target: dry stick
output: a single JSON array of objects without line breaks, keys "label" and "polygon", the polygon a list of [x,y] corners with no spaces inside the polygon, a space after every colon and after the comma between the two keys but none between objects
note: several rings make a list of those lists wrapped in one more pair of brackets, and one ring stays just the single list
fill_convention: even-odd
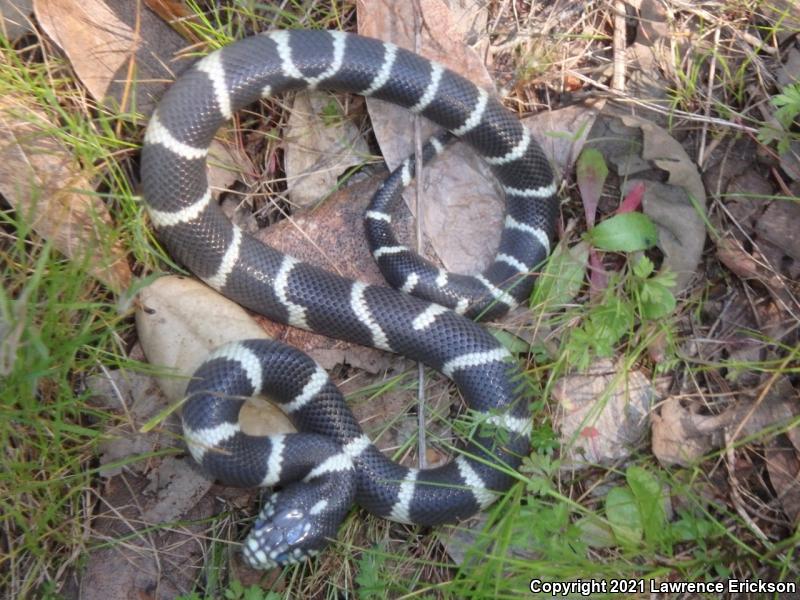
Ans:
[{"label": "dry stick", "polygon": [[[710,116],[717,59],[717,54],[719,46],[721,28],[717,27],[714,33],[714,43],[709,70],[707,92],[707,96],[704,109],[704,113],[706,117]],[[702,128],[700,146],[698,152],[697,164],[702,168],[704,162],[706,143],[708,132],[708,123],[704,122]]]},{"label": "dry stick", "polygon": [[726,431],[725,436],[726,446],[725,451],[726,463],[729,477],[731,484],[731,497],[736,511],[754,535],[758,538],[766,545],[768,549],[773,546],[766,535],[758,526],[746,511],[743,499],[738,489],[739,483],[734,471],[734,463],[735,459],[734,448]]},{"label": "dry stick", "polygon": [[[423,193],[422,182],[423,161],[420,122],[419,116],[414,116],[414,157],[416,168],[414,199],[416,218],[415,244],[417,253],[422,253],[422,212],[420,204],[420,199]],[[417,362],[418,374],[417,404],[418,422],[418,464],[420,469],[427,469],[425,402],[425,379],[424,364]],[[421,47],[422,23],[422,11],[420,3],[416,1],[413,9],[414,19],[414,34],[415,52],[420,55]]]},{"label": "dry stick", "polygon": [[613,64],[612,89],[619,92],[623,92],[625,88],[625,74],[626,66],[625,53],[626,31],[626,11],[625,2],[621,0],[615,0],[613,9],[614,15],[613,50]]},{"label": "dry stick", "polygon": [[[131,46],[126,73],[126,78],[122,96],[120,102],[120,112],[124,112],[129,101],[135,75],[136,53],[141,43],[141,13],[143,9],[140,1],[138,1],[135,13],[135,20],[133,32],[133,42]],[[123,120],[119,119],[116,125],[115,132],[117,137],[121,137]]]}]

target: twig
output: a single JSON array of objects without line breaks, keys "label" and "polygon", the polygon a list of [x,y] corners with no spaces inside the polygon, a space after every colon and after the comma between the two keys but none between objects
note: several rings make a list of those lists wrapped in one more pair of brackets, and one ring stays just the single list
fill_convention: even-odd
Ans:
[{"label": "twig", "polygon": [[626,8],[624,0],[615,0],[613,12],[614,13],[613,42],[613,72],[611,88],[616,91],[623,92],[625,88],[626,56],[625,58],[626,46]]},{"label": "twig", "polygon": [[744,506],[742,498],[738,488],[739,484],[738,480],[734,472],[735,468],[735,457],[734,446],[730,441],[727,432],[725,432],[726,450],[725,448],[726,463],[731,486],[731,498],[737,512],[754,535],[760,539],[770,549],[772,545],[765,533],[760,529],[747,512]]},{"label": "twig", "polygon": [[[708,78],[707,95],[704,110],[705,117],[709,117],[711,108],[717,59],[717,54],[719,46],[721,28],[717,27],[714,33],[714,43],[709,70]],[[698,154],[697,163],[701,168],[704,162],[706,142],[708,131],[708,123],[704,122],[702,128],[700,143]]]},{"label": "twig", "polygon": [[[422,251],[422,213],[420,202],[423,193],[422,182],[423,161],[420,118],[416,115],[414,119],[414,157],[416,169],[414,200],[416,217],[415,245],[418,253]],[[418,425],[418,464],[420,469],[427,469],[427,454],[425,406],[425,378],[424,365],[419,361],[417,365],[418,371],[417,407]],[[414,10],[415,46],[415,51],[418,55],[421,50],[422,20],[422,10],[419,2],[415,2]]]}]

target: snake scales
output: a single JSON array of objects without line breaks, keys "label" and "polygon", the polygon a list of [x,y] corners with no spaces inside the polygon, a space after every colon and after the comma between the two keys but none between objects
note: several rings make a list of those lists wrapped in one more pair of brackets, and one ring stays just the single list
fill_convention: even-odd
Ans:
[{"label": "snake scales", "polygon": [[[438,64],[388,43],[338,31],[277,31],[241,40],[200,60],[169,88],[151,119],[145,135],[141,171],[145,197],[152,223],[171,255],[209,285],[245,307],[272,319],[336,338],[405,355],[451,377],[480,424],[460,455],[444,466],[423,470],[402,467],[385,458],[364,434],[326,373],[300,351],[274,341],[243,341],[219,348],[200,366],[188,388],[182,416],[187,445],[196,460],[215,477],[230,485],[275,487],[243,546],[249,564],[262,568],[297,561],[317,553],[327,543],[354,502],[377,515],[403,522],[434,525],[464,518],[487,506],[514,481],[513,473],[529,450],[529,401],[518,381],[519,368],[496,339],[467,317],[495,317],[528,298],[534,279],[533,271],[548,255],[556,218],[555,182],[547,161],[525,127],[494,96]],[[206,176],[207,151],[218,128],[236,110],[260,98],[305,87],[357,93],[393,102],[429,119],[472,146],[488,162],[506,193],[507,209],[497,257],[482,275],[466,276],[444,272],[398,243],[392,233],[390,207],[413,176],[414,164],[410,158],[383,184],[366,215],[367,233],[378,265],[398,290],[351,281],[287,256],[254,240],[231,223],[212,199]],[[246,435],[238,426],[238,412],[246,396],[269,391],[302,433],[259,437]],[[440,151],[445,138],[435,136],[425,148],[426,159]]]}]

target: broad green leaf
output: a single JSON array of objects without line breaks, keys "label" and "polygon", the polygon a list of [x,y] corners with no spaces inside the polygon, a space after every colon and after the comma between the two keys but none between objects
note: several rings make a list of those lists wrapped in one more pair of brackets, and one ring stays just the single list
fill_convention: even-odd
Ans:
[{"label": "broad green leaf", "polygon": [[581,539],[589,546],[595,548],[606,548],[616,546],[616,541],[614,532],[610,526],[609,526],[600,519],[595,517],[588,516],[580,519],[575,522],[575,526],[581,531]]},{"label": "broad green leaf", "polygon": [[657,241],[657,228],[650,218],[641,213],[631,212],[613,216],[588,231],[586,238],[596,248],[607,251],[630,252],[645,250],[654,246]]},{"label": "broad green leaf", "polygon": [[650,543],[656,543],[663,539],[666,529],[666,516],[663,501],[661,484],[652,473],[641,467],[633,466],[627,468],[626,479],[635,499],[642,522],[645,538]]},{"label": "broad green leaf", "polygon": [[623,546],[637,545],[642,540],[643,534],[642,518],[631,490],[627,487],[616,487],[609,491],[606,500],[606,516],[617,540]]}]

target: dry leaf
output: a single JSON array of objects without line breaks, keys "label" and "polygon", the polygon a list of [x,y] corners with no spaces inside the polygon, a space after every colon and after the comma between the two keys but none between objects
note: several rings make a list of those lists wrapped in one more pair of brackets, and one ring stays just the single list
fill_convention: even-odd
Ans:
[{"label": "dry leaf", "polygon": [[648,414],[656,393],[644,375],[638,371],[620,372],[611,360],[599,360],[584,373],[568,375],[558,380],[553,387],[553,397],[558,403],[557,427],[560,432],[560,440],[563,446],[562,453],[565,468],[578,469],[597,464],[609,464],[629,456],[635,444],[639,442],[647,431],[649,424]]},{"label": "dry leaf", "polygon": [[800,30],[800,15],[797,10],[797,5],[795,0],[772,0],[759,8],[759,16],[765,19],[771,29],[776,37],[780,45],[783,45],[786,40],[796,36],[796,32]]},{"label": "dry leaf", "polygon": [[58,127],[49,122],[47,114],[37,108],[33,99],[18,95],[0,98],[0,125],[5,134],[0,144],[0,191],[21,217],[29,223],[38,234],[51,241],[56,248],[70,258],[80,261],[87,260],[87,268],[91,274],[117,293],[124,291],[130,283],[131,275],[121,244],[113,243],[111,219],[106,207],[96,194],[92,182],[93,175],[82,170],[72,154],[49,130]]},{"label": "dry leaf", "polygon": [[[503,211],[502,195],[490,170],[478,156],[464,144],[458,142],[424,169],[422,177],[423,193],[420,204],[423,239],[430,242],[437,256],[447,269],[462,272],[478,272],[488,265],[498,245]],[[421,10],[420,54],[439,62],[488,90],[493,90],[493,83],[479,56],[465,44],[448,6],[441,0],[422,0],[418,2],[367,2],[362,0],[357,3],[359,33],[389,41],[413,51],[415,47],[415,26],[414,11],[418,6]],[[387,163],[392,170],[414,151],[414,117],[406,110],[385,102],[368,98],[367,103],[376,137]],[[420,120],[421,138],[425,139],[435,130],[429,122]],[[407,205],[416,214],[414,189],[403,194]]]},{"label": "dry leaf", "polygon": [[779,501],[791,524],[796,528],[800,523],[800,457],[796,448],[783,436],[780,436],[769,444],[765,450],[765,460],[770,480]]},{"label": "dry leaf", "polygon": [[713,434],[717,432],[731,420],[732,414],[712,415],[702,415],[684,407],[677,397],[669,397],[660,405],[659,411],[652,413],[652,449],[653,453],[662,466],[668,467],[673,465],[690,466],[715,448],[715,440]]},{"label": "dry leaf", "polygon": [[180,35],[187,40],[194,43],[203,42],[197,32],[191,25],[196,25],[202,28],[203,24],[202,19],[189,8],[184,0],[144,0],[145,5],[157,15]]},{"label": "dry leaf", "polygon": [[[102,488],[102,499],[92,520],[92,532],[97,540],[126,536],[126,542],[92,552],[82,576],[84,586],[102,585],[99,592],[88,591],[81,598],[128,599],[132,590],[153,590],[157,581],[160,592],[152,597],[166,598],[185,591],[194,579],[188,575],[201,564],[202,548],[196,543],[188,543],[202,532],[202,521],[192,524],[193,519],[206,519],[218,511],[213,497],[206,496],[213,483],[200,473],[189,456],[170,456],[129,461],[138,455],[160,451],[180,443],[180,427],[174,414],[154,432],[140,433],[141,425],[167,409],[169,403],[153,378],[142,374],[118,370],[92,377],[88,382],[92,403],[119,414],[119,424],[105,431],[101,447],[101,474],[108,478]],[[167,563],[185,575],[186,579],[171,577],[167,583],[159,576],[159,564],[166,568]],[[179,529],[152,527],[161,524],[167,524],[178,519],[186,519]],[[124,468],[110,464],[127,458]],[[150,532],[131,536],[144,528],[152,528]],[[167,546],[173,549],[167,553],[160,553]]]},{"label": "dry leaf", "polygon": [[256,171],[249,159],[239,146],[229,139],[227,135],[223,134],[213,141],[210,146],[207,164],[207,179],[214,198],[218,198],[224,192],[231,188],[241,177],[242,173],[252,173]]},{"label": "dry leaf", "polygon": [[780,88],[785,88],[786,86],[794,84],[800,80],[800,50],[795,45],[787,49],[784,55],[783,61],[777,73],[777,83]]},{"label": "dry leaf", "polygon": [[[161,388],[171,400],[182,399],[189,377],[205,359],[211,350],[228,342],[253,338],[268,338],[264,331],[247,313],[243,308],[196,280],[173,276],[158,279],[140,292],[136,315],[137,333],[149,363],[163,369],[166,374],[157,378]],[[279,409],[268,403],[257,403],[253,406],[246,405],[240,416],[243,429],[251,433],[278,433],[294,431],[293,426]]]},{"label": "dry leaf", "polygon": [[797,234],[797,227],[800,222],[800,202],[788,200],[775,200],[770,203],[764,213],[755,223],[755,229],[760,239],[766,240],[782,250],[785,255],[800,265],[800,238]]},{"label": "dry leaf", "polygon": [[489,14],[489,4],[482,0],[445,0],[450,12],[451,21],[464,43],[474,49],[479,57],[486,55],[491,40],[487,34]]},{"label": "dry leaf", "polygon": [[124,111],[132,108],[145,115],[151,112],[164,90],[177,75],[190,65],[191,61],[173,61],[174,57],[184,46],[183,39],[151,11],[138,2],[106,2],[102,0],[34,0],[35,13],[44,31],[66,54],[78,76],[94,98],[100,102],[111,96]]},{"label": "dry leaf", "polygon": [[742,402],[735,408],[736,414],[728,425],[728,437],[732,443],[743,437],[756,435],[764,429],[777,425],[786,425],[800,413],[800,397],[788,377],[782,376],[775,381],[764,397],[754,402]]},{"label": "dry leaf", "polygon": [[[146,435],[139,432],[140,427],[148,420],[168,408],[168,402],[160,392],[154,379],[148,375],[121,370],[113,370],[91,377],[87,382],[87,386],[91,393],[92,404],[114,412],[120,415],[120,423],[104,431],[104,438],[100,445],[100,476],[109,477],[121,474],[124,468],[114,463],[130,457],[155,451],[173,444],[178,427],[170,427],[172,423],[168,422],[167,429]],[[151,467],[143,462],[125,464],[124,469],[138,474]]]},{"label": "dry leaf", "polygon": [[[110,480],[104,488],[102,502],[98,502],[92,522],[94,541],[125,540],[121,543],[100,544],[98,549],[90,552],[80,575],[80,600],[128,600],[133,599],[166,600],[190,593],[202,572],[206,550],[200,541],[208,535],[207,526],[208,519],[219,512],[221,504],[214,499],[217,494],[206,494],[199,498],[192,494],[193,507],[181,514],[181,522],[178,526],[156,527],[142,515],[158,506],[158,500],[143,492],[150,482],[145,477],[124,474]],[[187,463],[180,470],[193,471]],[[172,498],[172,501],[182,502],[181,498]]]},{"label": "dry leaf", "polygon": [[760,281],[776,300],[786,306],[793,306],[795,302],[791,292],[787,287],[786,282],[772,270],[767,268],[748,253],[739,241],[734,238],[732,234],[727,233],[722,237],[716,240],[717,258],[729,269],[735,274],[745,280],[750,279]]},{"label": "dry leaf", "polygon": [[187,456],[182,457],[168,456],[159,461],[158,468],[150,471],[147,476],[149,483],[141,492],[151,499],[141,516],[146,523],[166,523],[176,520],[194,507],[212,487],[212,482],[197,469],[191,457]]},{"label": "dry leaf", "polygon": [[[327,93],[303,91],[295,95],[287,126],[287,131],[284,142],[285,152],[285,164],[288,192],[293,206],[310,207],[324,199],[336,189],[338,179],[349,167],[363,163],[370,155],[367,143],[362,132],[352,119],[342,115],[333,120],[324,118],[323,113],[330,104],[338,101]],[[337,105],[336,110],[341,111],[342,107]]]},{"label": "dry leaf", "polygon": [[32,0],[0,0],[0,33],[8,40],[12,41],[34,29],[30,20],[30,16],[32,12]]},{"label": "dry leaf", "polygon": [[[699,406],[684,407],[679,399],[674,397],[667,398],[659,407],[659,412],[653,414],[652,441],[653,453],[663,466],[679,465],[688,467],[719,446],[727,438],[731,444],[745,437],[757,435],[764,429],[789,422],[800,412],[796,399],[797,395],[787,378],[781,378],[773,386],[768,394],[757,403],[742,398],[736,405],[717,415],[699,414]],[[721,436],[722,429],[726,429],[726,437]]]},{"label": "dry leaf", "polygon": [[583,104],[566,107],[553,111],[543,111],[521,120],[529,129],[533,137],[543,149],[545,154],[550,160],[556,172],[556,181],[562,180],[563,175],[571,170],[585,143],[597,116],[605,104],[605,100],[590,100]]}]

